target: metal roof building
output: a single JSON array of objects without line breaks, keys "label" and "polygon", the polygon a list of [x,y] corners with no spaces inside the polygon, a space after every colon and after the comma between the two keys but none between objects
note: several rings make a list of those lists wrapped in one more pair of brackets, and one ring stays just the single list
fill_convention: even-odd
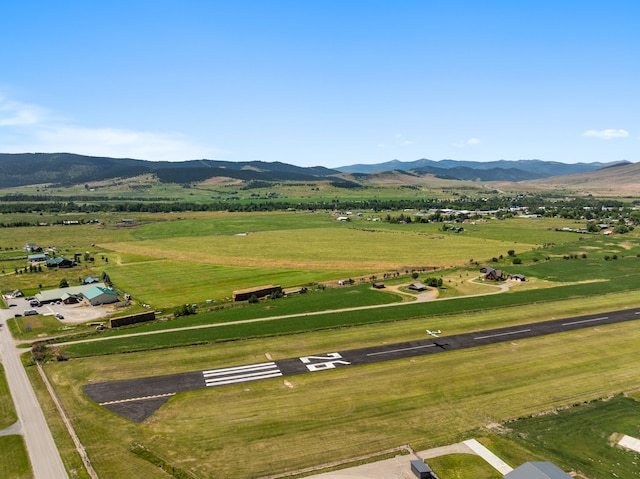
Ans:
[{"label": "metal roof building", "polygon": [[112,303],[117,302],[117,294],[114,290],[104,287],[97,286],[93,286],[81,293],[88,302],[93,306]]},{"label": "metal roof building", "polygon": [[572,479],[571,476],[566,473],[554,464],[550,462],[527,462],[504,476],[504,479]]},{"label": "metal roof building", "polygon": [[61,300],[65,293],[72,295],[82,294],[86,290],[96,286],[105,287],[107,286],[103,283],[94,284],[90,285],[75,286],[64,288],[60,288],[42,291],[34,296],[39,302],[44,303]]}]

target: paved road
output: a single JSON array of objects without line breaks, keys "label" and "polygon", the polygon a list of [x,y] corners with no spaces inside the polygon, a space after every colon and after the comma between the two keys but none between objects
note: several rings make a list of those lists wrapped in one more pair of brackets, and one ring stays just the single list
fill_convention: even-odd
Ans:
[{"label": "paved road", "polygon": [[136,422],[141,422],[166,402],[170,397],[179,392],[301,374],[351,366],[436,353],[534,337],[544,335],[640,319],[640,308],[562,319],[435,338],[422,339],[409,342],[336,352],[331,352],[281,360],[161,376],[88,384],[82,388],[90,398],[105,407]]},{"label": "paved road", "polygon": [[17,350],[9,331],[4,322],[15,313],[10,309],[0,311],[0,357],[4,367],[7,380],[25,440],[35,479],[63,479],[68,477],[57,448],[33,389],[20,360],[20,353],[25,350]]}]

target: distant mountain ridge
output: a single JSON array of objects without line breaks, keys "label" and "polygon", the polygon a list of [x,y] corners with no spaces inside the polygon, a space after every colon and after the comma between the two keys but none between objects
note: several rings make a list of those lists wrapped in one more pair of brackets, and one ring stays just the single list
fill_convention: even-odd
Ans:
[{"label": "distant mountain ridge", "polygon": [[68,153],[36,153],[0,154],[0,188],[5,188],[38,184],[48,184],[56,186],[67,186],[119,178],[129,178],[147,174],[154,174],[160,182],[187,184],[201,182],[218,176],[246,181],[258,180],[274,182],[281,181],[301,181],[310,182],[324,180],[353,185],[352,180],[366,183],[369,177],[385,172],[397,171],[415,177],[434,176],[438,178],[456,180],[518,182],[590,172],[631,163],[625,162],[568,164],[538,160],[531,160],[480,162],[445,160],[436,161],[425,159],[409,162],[393,161],[372,165],[353,165],[332,169],[320,166],[310,167],[301,167],[280,162],[264,162],[260,161],[238,162],[201,159],[178,162],[150,161],[126,158],[93,157]]},{"label": "distant mountain ridge", "polygon": [[484,162],[478,162],[446,159],[437,161],[426,159],[421,159],[416,161],[404,162],[397,160],[375,164],[357,164],[335,168],[336,170],[347,173],[372,173],[389,170],[409,171],[434,174],[439,177],[446,177],[458,179],[472,180],[479,179],[483,181],[520,181],[589,172],[612,166],[630,163],[628,162],[614,162],[604,163],[600,162],[568,164],[557,162],[538,160],[503,160]]},{"label": "distant mountain ridge", "polygon": [[22,186],[34,184],[51,184],[65,186],[117,178],[125,178],[148,174],[155,174],[161,182],[184,183],[203,181],[210,178],[222,176],[244,180],[285,181],[316,181],[320,179],[331,179],[339,182],[344,181],[337,177],[339,171],[321,167],[301,167],[280,162],[237,162],[208,160],[204,159],[179,162],[149,161],[125,158],[121,159],[88,156],[66,153],[24,153],[22,154],[0,154],[0,188]]}]

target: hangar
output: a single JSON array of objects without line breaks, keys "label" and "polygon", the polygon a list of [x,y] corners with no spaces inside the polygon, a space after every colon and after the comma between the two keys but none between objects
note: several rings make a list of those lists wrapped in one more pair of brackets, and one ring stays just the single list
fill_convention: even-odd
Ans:
[{"label": "hangar", "polygon": [[550,462],[527,462],[504,476],[504,479],[571,479],[571,476],[566,473],[554,464]]}]

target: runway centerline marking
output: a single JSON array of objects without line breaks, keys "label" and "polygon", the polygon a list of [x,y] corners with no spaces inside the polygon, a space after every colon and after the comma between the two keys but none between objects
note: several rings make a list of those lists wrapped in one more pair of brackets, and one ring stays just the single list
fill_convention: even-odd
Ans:
[{"label": "runway centerline marking", "polygon": [[429,345],[418,346],[398,349],[367,354],[367,356],[373,356],[393,353],[417,349],[432,347],[437,346],[434,344],[427,344]]},{"label": "runway centerline marking", "polygon": [[562,326],[565,326],[577,324],[591,322],[605,320],[609,318],[607,317],[601,317],[597,318],[589,319],[577,321],[565,323],[562,323]]},{"label": "runway centerline marking", "polygon": [[491,335],[481,336],[475,337],[474,340],[478,340],[496,337],[508,335],[511,335],[525,332],[529,332],[532,330],[530,329],[523,329],[525,330],[521,330],[509,332],[499,333]]},{"label": "runway centerline marking", "polygon": [[134,401],[145,400],[163,397],[173,396],[177,393],[168,393],[156,395],[147,396],[131,398],[119,400],[110,401],[101,403],[98,404],[102,406],[108,405]]}]

